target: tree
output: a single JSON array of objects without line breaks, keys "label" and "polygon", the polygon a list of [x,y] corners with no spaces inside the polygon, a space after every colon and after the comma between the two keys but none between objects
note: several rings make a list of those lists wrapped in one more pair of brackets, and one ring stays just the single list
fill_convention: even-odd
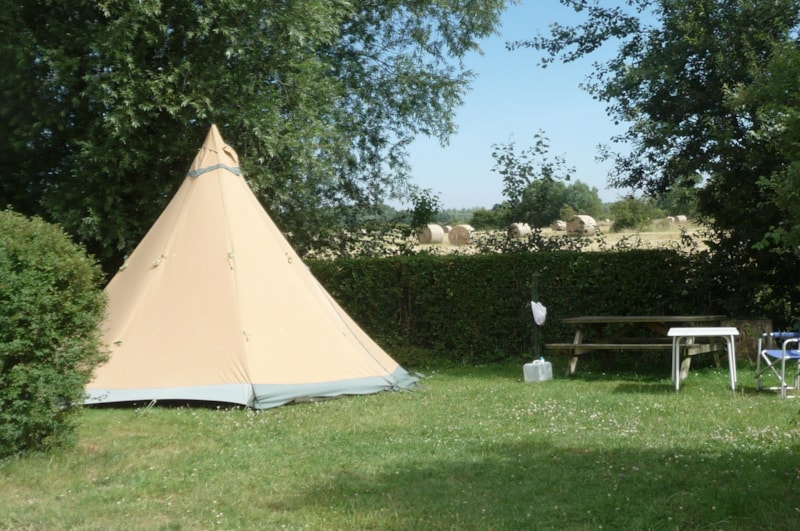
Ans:
[{"label": "tree", "polygon": [[441,211],[442,206],[438,196],[434,195],[431,190],[425,190],[412,193],[411,199],[412,205],[410,216],[411,231],[415,232],[434,220],[435,216]]},{"label": "tree", "polygon": [[[576,181],[567,185],[565,192],[565,205],[572,209],[575,214],[585,214],[596,218],[604,217],[604,207],[602,201],[599,196],[599,192],[596,187],[591,187],[577,179]],[[560,218],[565,220],[565,215]]]},{"label": "tree", "polygon": [[549,139],[541,132],[534,135],[533,145],[518,152],[515,143],[495,145],[492,155],[496,161],[492,171],[501,175],[503,180],[504,210],[508,217],[506,223],[525,222],[537,227],[547,226],[560,217],[561,211],[566,207],[578,213],[599,216],[603,211],[603,206],[596,188],[591,187],[579,181],[567,184],[572,178],[576,169],[567,165],[564,155],[549,159]]},{"label": "tree", "polygon": [[509,217],[507,210],[503,205],[494,205],[492,209],[478,208],[472,214],[470,225],[479,230],[489,230],[506,229],[509,225],[508,221]]},{"label": "tree", "polygon": [[663,194],[656,198],[656,203],[659,208],[669,214],[674,215],[685,215],[691,218],[696,218],[698,213],[697,208],[697,198],[698,190],[703,182],[700,176],[696,176],[694,180],[691,184],[680,184],[676,185]]},{"label": "tree", "polygon": [[[585,85],[596,98],[607,103],[610,119],[631,125],[619,139],[633,147],[628,154],[617,155],[610,183],[618,187],[637,189],[656,197],[679,187],[691,187],[698,179],[703,183],[697,194],[699,215],[712,228],[712,260],[720,260],[718,281],[729,286],[758,286],[761,282],[782,289],[794,266],[781,247],[782,237],[773,238],[788,213],[769,191],[779,181],[790,177],[784,170],[797,159],[775,135],[763,134],[768,127],[764,113],[766,101],[735,97],[759,82],[771,85],[774,80],[764,76],[778,52],[796,47],[800,18],[800,1],[788,0],[631,0],[614,5],[596,0],[560,0],[587,18],[575,26],[553,25],[551,34],[512,45],[534,47],[546,52],[545,63],[559,59],[567,62],[590,54],[604,45],[618,45],[617,55],[597,66]],[[784,92],[759,92],[773,102],[785,100]],[[750,292],[742,295],[742,308],[757,294]],[[794,82],[788,94],[798,93]]]},{"label": "tree", "polygon": [[541,131],[534,135],[532,145],[518,152],[515,142],[494,145],[492,155],[495,160],[495,165],[492,170],[500,175],[503,181],[503,194],[506,198],[504,205],[509,218],[506,223],[525,222],[535,226],[542,226],[550,223],[556,218],[563,201],[565,186],[563,182],[570,179],[574,169],[567,166],[564,156],[556,156],[552,161],[549,157],[549,140]]},{"label": "tree", "polygon": [[503,181],[503,194],[506,198],[507,206],[513,215],[517,215],[523,201],[523,195],[530,185],[536,181],[569,181],[575,169],[567,166],[564,156],[557,156],[551,161],[549,157],[549,140],[541,130],[533,136],[533,145],[518,152],[514,142],[493,145],[492,156],[495,160],[495,165],[492,170],[500,175]]},{"label": "tree", "polygon": [[602,216],[604,209],[596,188],[591,187],[580,181],[568,183],[546,179],[531,182],[524,191],[520,206],[515,213],[517,221],[521,220],[537,227],[549,226],[553,221],[570,217],[574,214],[584,214],[596,217]]},{"label": "tree", "polygon": [[550,179],[535,180],[524,189],[519,207],[514,212],[516,221],[526,222],[533,227],[546,227],[559,218],[561,209],[566,205],[567,187],[564,182]]},{"label": "tree", "polygon": [[0,124],[4,132],[0,145],[0,203],[60,223],[111,268],[136,244],[180,183],[197,147],[213,121],[240,155],[245,175],[260,200],[300,251],[326,238],[314,237],[356,218],[354,213],[380,205],[383,198],[404,197],[408,190],[406,145],[420,132],[446,140],[454,128],[453,115],[473,76],[460,60],[497,27],[504,1],[490,0],[462,3],[402,0],[396,2],[299,0],[285,2],[226,0],[192,1],[122,0],[114,2],[35,0],[20,2],[0,0],[0,60],[5,67],[0,82]]},{"label": "tree", "polygon": [[639,198],[630,196],[622,200],[614,203],[609,208],[613,221],[612,230],[616,232],[628,229],[638,230],[642,230],[651,224],[654,219],[663,213],[655,205],[653,199]]},{"label": "tree", "polygon": [[767,249],[774,246],[779,246],[785,249],[800,249],[800,226],[796,222],[800,213],[800,94],[797,83],[800,78],[800,53],[795,44],[784,44],[776,49],[765,68],[758,74],[751,85],[738,87],[731,93],[731,103],[736,106],[756,108],[759,118],[759,127],[752,133],[775,146],[777,153],[785,162],[770,175],[763,176],[758,183],[762,191],[761,196],[775,206],[782,216],[768,230],[763,241],[756,246],[760,249]]}]

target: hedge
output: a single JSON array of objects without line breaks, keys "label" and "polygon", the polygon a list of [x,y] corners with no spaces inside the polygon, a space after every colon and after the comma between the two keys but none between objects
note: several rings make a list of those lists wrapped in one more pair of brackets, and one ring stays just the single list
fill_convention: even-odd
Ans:
[{"label": "hedge", "polygon": [[313,273],[358,323],[380,343],[388,347],[431,349],[463,363],[485,362],[518,356],[531,350],[532,316],[529,305],[534,273],[538,278],[539,299],[548,309],[547,321],[541,330],[542,342],[570,341],[574,332],[559,321],[568,316],[599,314],[725,314],[724,302],[714,297],[714,286],[695,281],[692,273],[697,265],[684,255],[674,250],[631,250],[620,252],[584,252],[574,251],[446,256],[426,255],[308,262]]}]

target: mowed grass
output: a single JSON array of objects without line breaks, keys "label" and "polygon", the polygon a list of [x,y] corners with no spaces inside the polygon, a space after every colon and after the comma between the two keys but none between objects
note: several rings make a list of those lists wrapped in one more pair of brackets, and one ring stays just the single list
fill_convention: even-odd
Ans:
[{"label": "mowed grass", "polygon": [[600,365],[582,364],[576,377],[563,378],[563,360],[557,360],[553,382],[524,384],[521,363],[465,368],[429,369],[417,390],[292,405],[259,412],[241,409],[168,407],[129,409],[89,409],[82,413],[76,446],[64,452],[26,456],[0,463],[0,529],[670,529],[800,529],[798,402],[753,389],[752,370],[744,361],[739,368],[740,389],[734,396],[727,387],[727,367],[702,366],[693,370],[678,394],[670,387],[668,364],[647,372],[628,370],[604,371]]}]

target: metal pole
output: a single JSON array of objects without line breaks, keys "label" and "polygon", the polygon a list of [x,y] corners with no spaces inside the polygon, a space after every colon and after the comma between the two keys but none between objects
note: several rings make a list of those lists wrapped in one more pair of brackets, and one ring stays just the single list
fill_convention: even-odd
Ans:
[{"label": "metal pole", "polygon": [[[540,359],[542,356],[541,340],[539,332],[539,327],[536,323],[533,317],[533,312],[531,312],[532,324],[532,340],[534,359]],[[532,276],[531,295],[531,305],[535,302],[539,302],[539,288],[538,290],[539,275],[535,272]]]}]

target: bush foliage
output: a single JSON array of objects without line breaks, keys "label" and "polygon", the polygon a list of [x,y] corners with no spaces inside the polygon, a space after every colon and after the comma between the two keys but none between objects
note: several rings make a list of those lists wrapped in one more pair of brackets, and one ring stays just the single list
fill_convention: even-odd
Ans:
[{"label": "bush foliage", "polygon": [[0,211],[0,458],[26,451],[58,447],[68,442],[74,427],[72,420],[85,386],[94,368],[105,357],[100,345],[99,325],[105,312],[105,299],[101,287],[101,272],[98,266],[56,226],[9,211]]}]

